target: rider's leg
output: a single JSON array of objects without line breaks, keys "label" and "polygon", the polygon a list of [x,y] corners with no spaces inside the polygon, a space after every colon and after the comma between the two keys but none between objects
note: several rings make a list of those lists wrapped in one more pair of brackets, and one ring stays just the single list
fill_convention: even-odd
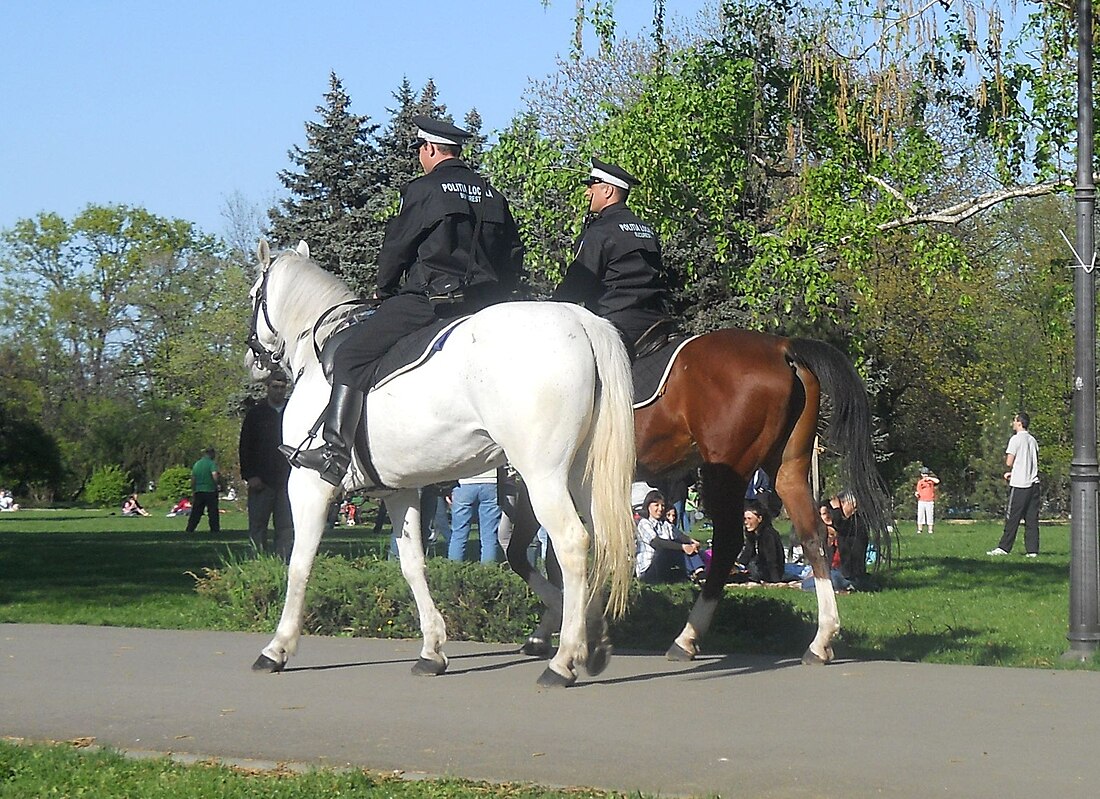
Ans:
[{"label": "rider's leg", "polygon": [[349,466],[357,427],[363,406],[364,393],[344,384],[334,384],[324,415],[323,445],[314,449],[300,451],[294,456],[294,449],[284,445],[280,450],[290,450],[291,462],[294,466],[309,468],[318,471],[323,479],[333,485],[339,485]]}]

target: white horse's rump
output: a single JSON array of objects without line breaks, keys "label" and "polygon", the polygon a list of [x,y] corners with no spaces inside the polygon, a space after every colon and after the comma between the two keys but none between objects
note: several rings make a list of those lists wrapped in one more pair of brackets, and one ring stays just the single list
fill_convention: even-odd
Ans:
[{"label": "white horse's rump", "polygon": [[[576,680],[576,664],[586,662],[590,640],[602,648],[598,662],[606,661],[606,635],[586,630],[586,610],[592,597],[610,582],[609,611],[622,611],[632,573],[633,529],[628,495],[635,460],[629,360],[614,327],[575,305],[550,303],[508,303],[487,308],[459,326],[428,363],[373,390],[367,398],[367,431],[372,459],[384,484],[397,490],[385,498],[394,524],[403,523],[398,542],[402,570],[416,599],[425,641],[415,672],[438,674],[446,668],[444,623],[427,590],[416,491],[421,486],[472,475],[508,461],[522,476],[536,514],[552,538],[564,576],[564,614],[559,651],[540,680],[541,684],[569,684]],[[259,257],[263,273],[252,289],[254,339],[261,358],[272,356],[294,378],[295,388],[284,413],[283,442],[299,445],[328,402],[329,388],[316,357],[312,333],[316,321],[335,305],[355,298],[344,283],[311,262],[304,242],[271,262],[266,242],[260,242]],[[303,612],[305,586],[324,526],[326,512],[337,490],[309,469],[295,469],[289,487],[295,525],[286,604],[275,636],[254,667],[278,671],[295,650]],[[356,457],[342,487],[361,488],[369,482]],[[587,578],[590,543],[594,552],[591,584]]]}]

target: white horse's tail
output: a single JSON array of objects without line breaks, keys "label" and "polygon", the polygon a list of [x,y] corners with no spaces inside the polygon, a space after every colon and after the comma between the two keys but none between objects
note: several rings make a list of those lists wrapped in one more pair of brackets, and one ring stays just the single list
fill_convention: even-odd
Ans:
[{"label": "white horse's tail", "polygon": [[625,610],[634,570],[634,528],[630,497],[636,457],[633,412],[633,386],[629,358],[617,330],[611,323],[597,317],[577,306],[573,306],[585,330],[594,354],[599,385],[585,469],[585,480],[590,483],[592,500],[591,519],[594,536],[593,591],[598,591],[606,581],[610,586],[607,609],[612,617],[620,617]]}]

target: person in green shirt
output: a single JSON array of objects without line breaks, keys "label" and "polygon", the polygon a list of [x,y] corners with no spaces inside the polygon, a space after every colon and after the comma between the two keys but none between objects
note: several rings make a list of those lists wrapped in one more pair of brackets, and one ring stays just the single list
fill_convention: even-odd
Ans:
[{"label": "person in green shirt", "polygon": [[193,533],[205,509],[207,512],[210,532],[216,534],[220,533],[220,520],[218,502],[220,473],[214,459],[216,451],[212,448],[207,448],[200,459],[193,465],[191,475],[192,497],[192,506],[187,526],[186,533]]}]

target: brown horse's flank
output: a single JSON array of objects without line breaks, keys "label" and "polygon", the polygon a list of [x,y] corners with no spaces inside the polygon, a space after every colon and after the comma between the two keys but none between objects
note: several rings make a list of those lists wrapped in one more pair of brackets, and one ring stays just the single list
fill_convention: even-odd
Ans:
[{"label": "brown horse's flank", "polygon": [[[840,626],[828,570],[820,545],[821,525],[809,478],[822,392],[833,401],[828,432],[833,447],[844,454],[844,472],[882,559],[889,561],[891,537],[887,532],[888,504],[871,449],[871,416],[864,386],[847,358],[838,349],[817,340],[786,338],[744,330],[724,329],[701,336],[683,346],[659,400],[634,412],[639,477],[662,481],[701,471],[703,507],[713,523],[713,555],[706,585],[684,631],[669,650],[670,658],[693,658],[743,541],[744,494],[754,471],[761,466],[771,477],[796,530],[818,583],[819,633],[802,659],[808,663],[832,660],[831,639]],[[516,554],[526,551],[524,524],[516,528]],[[512,564],[522,576],[530,570],[525,558]]]}]

